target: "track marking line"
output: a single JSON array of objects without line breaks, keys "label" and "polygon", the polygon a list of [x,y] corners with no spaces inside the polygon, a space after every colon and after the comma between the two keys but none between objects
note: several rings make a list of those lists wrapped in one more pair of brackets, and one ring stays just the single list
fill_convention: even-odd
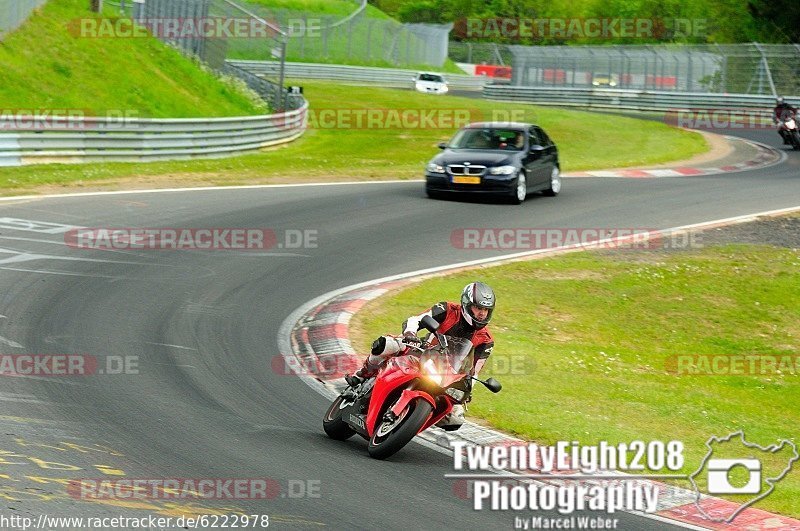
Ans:
[{"label": "track marking line", "polygon": [[13,348],[25,348],[24,346],[12,340],[6,338],[2,336],[0,336],[0,343],[4,344]]}]

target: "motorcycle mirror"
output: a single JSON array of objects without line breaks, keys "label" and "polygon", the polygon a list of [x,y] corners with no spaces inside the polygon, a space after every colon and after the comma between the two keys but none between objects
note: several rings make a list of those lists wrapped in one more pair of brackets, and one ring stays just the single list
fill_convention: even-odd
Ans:
[{"label": "motorcycle mirror", "polygon": [[425,315],[421,320],[421,325],[426,329],[432,333],[435,333],[439,326],[439,323],[429,315]]},{"label": "motorcycle mirror", "polygon": [[488,378],[485,382],[481,382],[493,393],[497,393],[501,391],[502,387],[501,383],[497,380],[493,378]]}]

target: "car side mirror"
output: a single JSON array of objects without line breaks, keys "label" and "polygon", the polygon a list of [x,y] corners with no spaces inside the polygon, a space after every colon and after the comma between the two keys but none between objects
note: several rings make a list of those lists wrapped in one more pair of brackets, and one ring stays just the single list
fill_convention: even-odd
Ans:
[{"label": "car side mirror", "polygon": [[439,149],[445,149],[447,148],[447,144],[445,142],[441,142],[437,144],[437,145]]},{"label": "car side mirror", "polygon": [[429,315],[426,315],[421,319],[420,324],[431,333],[435,333],[440,326],[438,322]]}]

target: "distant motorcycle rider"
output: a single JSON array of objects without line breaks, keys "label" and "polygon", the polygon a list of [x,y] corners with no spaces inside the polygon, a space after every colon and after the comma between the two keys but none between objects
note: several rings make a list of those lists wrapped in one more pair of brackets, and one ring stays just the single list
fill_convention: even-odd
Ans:
[{"label": "distant motorcycle rider", "polygon": [[[777,124],[781,123],[784,117],[788,114],[796,115],[798,109],[787,102],[783,96],[779,96],[776,100],[776,105],[773,111],[773,122]],[[779,133],[783,139],[783,143],[789,145],[791,142],[786,130],[782,128],[779,128]]]},{"label": "distant motorcycle rider", "polygon": [[[495,294],[489,286],[481,282],[473,282],[463,287],[460,303],[442,301],[436,304],[427,311],[421,314],[409,317],[403,324],[403,337],[381,336],[373,342],[371,352],[355,375],[348,375],[344,378],[352,388],[366,380],[375,376],[380,368],[387,360],[403,351],[405,347],[402,343],[421,344],[421,339],[417,336],[423,316],[429,315],[439,324],[438,333],[470,340],[474,347],[474,356],[473,375],[477,376],[492,352],[495,340],[487,327],[491,319],[495,306]],[[453,407],[452,412],[440,421],[437,426],[455,429],[464,422],[464,407],[458,404]]]}]

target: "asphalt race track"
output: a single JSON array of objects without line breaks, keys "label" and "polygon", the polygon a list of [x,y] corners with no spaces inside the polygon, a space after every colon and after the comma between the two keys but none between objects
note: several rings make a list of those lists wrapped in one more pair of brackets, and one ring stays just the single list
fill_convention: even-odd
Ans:
[{"label": "asphalt race track", "polygon": [[[451,457],[415,443],[385,463],[369,459],[363,439],[335,442],[325,437],[320,424],[327,402],[299,379],[272,370],[271,359],[279,354],[277,334],[282,321],[297,307],[323,293],[359,282],[418,269],[498,255],[500,251],[459,250],[450,245],[451,231],[467,227],[669,227],[800,205],[800,153],[790,153],[786,163],[760,171],[694,178],[628,179],[567,179],[559,198],[533,197],[520,206],[427,200],[420,183],[360,184],[109,195],[0,201],[0,352],[8,354],[86,354],[98,357],[99,367],[108,368],[109,361],[136,360],[138,373],[51,378],[1,377],[0,504],[3,514],[66,516],[180,514],[190,507],[268,514],[274,526],[345,529],[406,528],[416,529],[511,528],[515,512],[474,511],[443,475],[452,471]],[[20,225],[8,218],[83,227],[242,227],[317,231],[318,248],[274,249],[270,252],[137,250],[114,252],[68,248],[58,226]],[[116,478],[124,472],[126,478],[272,478],[282,489],[270,500],[156,500],[146,503],[77,499],[65,494],[64,483],[73,478]],[[659,529],[673,526],[621,513],[620,529]],[[776,133],[750,132],[750,138],[778,146]]]}]

